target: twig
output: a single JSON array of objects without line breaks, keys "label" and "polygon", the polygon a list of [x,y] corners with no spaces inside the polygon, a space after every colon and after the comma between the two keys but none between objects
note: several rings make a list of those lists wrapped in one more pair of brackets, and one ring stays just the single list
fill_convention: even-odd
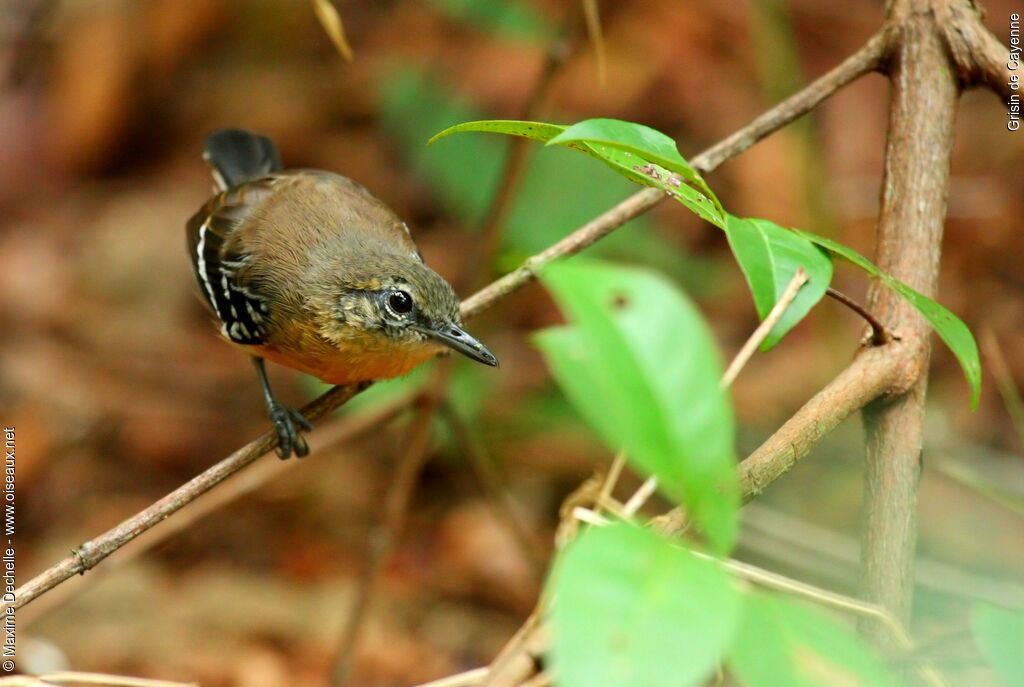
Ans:
[{"label": "twig", "polygon": [[83,672],[61,671],[35,677],[31,676],[22,676],[0,679],[0,687],[43,686],[62,684],[73,685],[79,684],[96,685],[112,687],[198,687],[198,683],[187,683],[95,673]]},{"label": "twig", "polygon": [[[795,299],[799,291],[808,280],[806,273],[800,266],[776,303],[765,318],[750,336],[731,362],[720,380],[720,388],[725,389],[730,387],[740,372]],[[631,517],[653,493],[657,487],[657,479],[651,476],[627,502],[622,511],[627,517]],[[677,509],[677,515],[681,518],[683,514],[682,509]]]},{"label": "twig", "polygon": [[830,287],[826,290],[826,295],[843,304],[863,318],[868,323],[872,332],[870,340],[872,346],[879,346],[887,343],[894,337],[870,312],[859,303],[842,292]]},{"label": "twig", "polygon": [[[744,502],[764,492],[765,488],[788,471],[823,437],[842,421],[899,383],[906,356],[905,346],[897,341],[886,346],[862,349],[855,360],[788,420],[754,452],[739,464],[739,479]],[[681,509],[677,508],[654,519],[654,524],[666,534],[677,535],[685,526],[685,516]]]},{"label": "twig", "polygon": [[796,297],[800,289],[808,280],[806,273],[801,266],[796,272],[779,299],[765,318],[748,339],[727,368],[720,382],[721,388],[725,389],[730,387],[739,373],[771,331],[780,319]]},{"label": "twig", "polygon": [[572,514],[575,519],[586,524],[598,526],[607,525],[612,521],[589,508],[581,506],[577,506],[572,509]]},{"label": "twig", "polygon": [[[4,603],[2,609],[10,607],[19,608],[73,576],[88,571],[113,552],[164,520],[195,499],[274,448],[277,441],[277,432],[268,431],[259,437],[142,511],[95,538],[80,545],[72,554],[25,583],[15,591],[15,601]],[[364,386],[349,385],[334,387],[302,409],[303,415],[311,421],[316,421],[339,407],[356,395]]]},{"label": "twig", "polygon": [[[914,645],[904,626],[891,614],[885,608],[781,575],[735,559],[722,560],[693,549],[689,552],[700,558],[718,563],[737,576],[765,587],[803,597],[825,606],[855,614],[871,621],[885,630],[889,637],[901,651],[908,653],[914,651]],[[945,683],[937,671],[925,664],[918,664],[916,668],[923,681],[932,687],[945,687]]]},{"label": "twig", "polygon": [[[249,470],[238,473],[223,483],[222,487],[199,496],[192,505],[161,527],[147,530],[138,537],[113,553],[92,575],[73,578],[22,611],[18,615],[19,627],[26,627],[118,569],[156,546],[230,503],[256,490],[299,463],[295,461],[263,461]],[[338,444],[350,441],[373,428],[383,425],[403,411],[413,400],[413,396],[405,396],[380,407],[339,419],[321,428],[310,440],[311,447],[320,452]]]},{"label": "twig", "polygon": [[642,484],[623,506],[622,513],[626,518],[631,518],[644,504],[656,490],[658,485],[658,481],[656,477],[652,476],[645,480]]},{"label": "twig", "polygon": [[606,508],[611,501],[612,494],[619,479],[626,462],[626,457],[624,452],[620,451],[615,457],[602,484],[601,488],[597,496],[595,508],[600,512],[601,509]]},{"label": "twig", "polygon": [[711,171],[727,160],[743,152],[765,137],[812,110],[837,91],[863,75],[880,69],[889,44],[887,35],[883,30],[871,38],[855,53],[831,70],[808,85],[797,93],[757,117],[749,124],[693,158],[690,163],[700,171],[706,173]]},{"label": "twig", "polygon": [[[767,557],[789,567],[796,567],[820,577],[825,576],[835,582],[848,585],[856,581],[856,568],[859,557],[857,540],[853,537],[757,503],[749,503],[744,510],[744,523],[740,541],[741,547],[760,557]],[[916,585],[967,602],[983,602],[1024,609],[1024,591],[1011,579],[1000,579],[983,575],[963,569],[937,558],[920,555],[917,562]]]},{"label": "twig", "polygon": [[481,687],[514,687],[536,672],[536,662],[530,653],[530,648],[536,641],[535,637],[540,628],[539,611],[535,609],[528,617],[491,663]]},{"label": "twig", "polygon": [[[399,535],[422,468],[428,456],[435,412],[442,400],[435,395],[427,394],[421,400],[403,443],[403,450],[394,480],[386,498],[382,522],[375,526],[368,538],[368,556],[359,584],[354,605],[349,613],[343,630],[332,673],[331,685],[340,686],[345,684],[353,666],[355,655],[383,567]],[[444,365],[438,376],[447,377],[449,365]]]},{"label": "twig", "polygon": [[[93,567],[115,550],[168,517],[197,497],[274,448],[277,440],[276,433],[267,432],[159,501],[104,533],[80,546],[75,553],[47,569],[15,591],[15,601],[0,604],[0,612],[10,607],[19,608],[68,579]],[[840,88],[861,75],[878,68],[886,45],[879,33],[855,54],[801,91],[776,106],[733,135],[692,159],[693,166],[708,172],[726,160],[742,152],[759,140],[810,110]],[[469,319],[534,279],[538,270],[553,260],[578,253],[659,202],[664,196],[660,191],[649,189],[633,195],[542,252],[530,258],[520,267],[464,300],[461,305],[462,318]],[[333,388],[302,409],[303,415],[314,421],[340,407],[368,385],[347,385]]]},{"label": "twig", "polygon": [[489,667],[481,667],[418,685],[415,687],[472,687],[479,684],[488,674]]},{"label": "twig", "polygon": [[[692,158],[691,165],[703,172],[710,172],[727,160],[741,153],[763,138],[811,110],[835,92],[858,77],[879,68],[886,44],[882,33],[872,38],[852,56],[802,90],[772,108],[735,133]],[[533,280],[542,267],[556,259],[576,254],[655,205],[667,196],[657,189],[647,189],[634,194],[545,250],[529,259],[521,266],[466,299],[462,305],[462,314],[465,319],[474,315]]]}]

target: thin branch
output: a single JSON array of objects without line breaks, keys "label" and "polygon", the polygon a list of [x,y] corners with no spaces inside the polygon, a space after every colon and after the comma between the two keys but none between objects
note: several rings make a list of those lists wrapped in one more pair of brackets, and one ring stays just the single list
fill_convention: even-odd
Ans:
[{"label": "thin branch", "polygon": [[[193,500],[274,448],[277,440],[276,433],[267,432],[131,518],[80,546],[74,553],[33,578],[16,590],[15,601],[0,604],[0,612],[10,607],[19,608],[73,576],[89,570],[117,549],[165,519]],[[881,34],[877,34],[856,53],[828,73],[756,119],[738,132],[693,158],[694,166],[704,171],[710,171],[726,160],[742,152],[761,139],[812,109],[833,93],[858,77],[879,67],[886,46]],[[577,253],[652,207],[665,197],[659,190],[647,189],[631,196],[547,249],[525,261],[523,265],[462,301],[461,316],[468,319],[530,282],[540,268],[554,260]],[[302,409],[304,416],[314,421],[337,409],[369,385],[365,384],[334,387]]]},{"label": "thin branch", "polygon": [[622,508],[622,514],[628,518],[632,517],[646,502],[656,491],[658,484],[657,478],[652,476],[643,482],[633,495],[629,498]]},{"label": "thin branch", "polygon": [[0,687],[13,687],[23,685],[32,685],[38,687],[46,687],[60,685],[97,685],[107,687],[198,687],[198,683],[184,683],[153,679],[129,677],[91,672],[61,671],[38,676],[19,676],[11,678],[0,679]]},{"label": "thin branch", "polygon": [[[296,466],[299,461],[263,461],[249,470],[240,472],[224,482],[222,487],[199,496],[192,505],[161,527],[147,530],[138,537],[116,551],[92,575],[73,578],[18,614],[19,627],[27,627],[35,621],[101,580],[114,571],[221,508],[261,487]],[[387,404],[339,419],[321,428],[310,440],[311,447],[321,452],[339,444],[350,441],[370,430],[383,425],[407,408],[413,400],[413,396],[405,396]]]},{"label": "thin branch", "polygon": [[[914,650],[913,642],[902,623],[883,607],[812,585],[735,559],[721,560],[699,551],[691,551],[695,556],[714,562],[719,562],[728,570],[738,576],[761,586],[806,598],[824,606],[854,614],[866,620],[885,632],[903,654],[911,654]],[[918,660],[915,667],[923,683],[933,687],[945,687],[945,683],[941,675],[931,666]]]},{"label": "thin branch", "polygon": [[[845,586],[855,583],[859,553],[857,538],[753,502],[745,506],[740,546],[756,556],[771,559],[789,568],[798,568],[818,578],[827,577],[833,582]],[[1024,590],[1012,579],[985,575],[967,570],[938,558],[919,555],[916,568],[916,584],[935,593],[955,597],[957,602],[969,603],[977,601],[1024,609]]]},{"label": "thin branch", "polygon": [[870,341],[872,346],[879,346],[887,343],[892,340],[893,336],[865,307],[844,293],[830,286],[826,291],[826,295],[841,303],[860,316],[867,322],[871,329],[871,336]]},{"label": "thin branch", "polygon": [[822,438],[845,419],[899,384],[908,351],[900,344],[895,342],[886,346],[863,349],[852,363],[787,421],[766,441],[740,464],[740,480],[745,502],[763,492],[766,487],[784,474]]},{"label": "thin branch", "polygon": [[[729,389],[740,372],[769,334],[795,299],[799,291],[808,280],[807,273],[799,266],[791,280],[776,303],[765,318],[754,331],[738,352],[720,379],[720,388]],[[655,491],[658,483],[656,477],[651,476],[639,487],[622,508],[622,512],[626,518],[631,518]],[[678,510],[678,515],[682,518],[682,511]]]},{"label": "thin branch", "polygon": [[[760,494],[773,482],[791,469],[823,437],[845,419],[887,391],[899,385],[906,355],[905,347],[897,341],[884,346],[862,349],[855,360],[831,382],[800,409],[770,437],[738,466],[741,491],[745,502]],[[681,533],[686,526],[685,513],[677,508],[654,519],[653,522],[661,532],[672,535]]]},{"label": "thin branch", "polygon": [[[83,574],[118,549],[167,518],[232,475],[272,450],[276,445],[278,434],[274,431],[268,431],[256,439],[140,512],[111,529],[79,546],[72,554],[25,583],[15,591],[15,601],[4,603],[1,610],[19,608],[73,576]],[[316,421],[341,406],[357,394],[365,385],[335,386],[302,409],[303,415],[311,421]]]},{"label": "thin branch", "polygon": [[488,675],[489,667],[482,667],[446,677],[426,683],[421,684],[415,687],[472,687],[479,684]]},{"label": "thin branch", "polygon": [[725,389],[730,387],[742,369],[764,341],[795,299],[800,289],[808,280],[806,273],[801,266],[796,272],[779,299],[765,318],[748,339],[727,368],[720,381],[720,386]]},{"label": "thin branch", "polygon": [[[772,108],[735,133],[692,158],[691,165],[703,172],[710,172],[727,160],[743,152],[760,140],[811,110],[841,88],[864,74],[878,69],[885,51],[885,40],[881,33],[872,38],[852,56],[802,90]],[[464,318],[469,318],[532,281],[544,266],[556,259],[576,254],[649,209],[668,196],[655,189],[645,189],[634,194],[545,250],[529,259],[521,266],[463,301],[461,312]]]},{"label": "thin branch", "polygon": [[604,480],[596,499],[596,509],[599,511],[612,501],[612,495],[620,477],[626,462],[626,457],[624,452],[620,451],[614,458],[612,463]]},{"label": "thin branch", "polygon": [[516,687],[537,672],[540,653],[544,638],[543,626],[539,618],[539,611],[535,609],[492,662],[481,687]]}]

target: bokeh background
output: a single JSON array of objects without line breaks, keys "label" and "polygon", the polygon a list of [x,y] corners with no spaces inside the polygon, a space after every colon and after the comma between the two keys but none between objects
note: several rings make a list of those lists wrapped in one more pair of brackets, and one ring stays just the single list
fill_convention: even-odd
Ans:
[{"label": "bokeh background", "polygon": [[[335,170],[361,181],[409,221],[428,263],[452,279],[465,271],[511,142],[500,138],[465,134],[426,148],[426,139],[449,124],[476,118],[518,117],[536,94],[548,51],[561,40],[567,53],[536,108],[538,119],[569,122],[600,115],[643,122],[675,137],[685,157],[699,152],[855,51],[881,23],[882,3],[847,0],[654,0],[602,3],[603,68],[573,2],[418,0],[337,3],[356,59],[341,60],[307,2],[278,0],[4,0],[0,13],[0,421],[18,428],[17,548],[20,583],[234,450],[269,426],[250,363],[217,338],[197,297],[184,245],[184,224],[212,187],[199,151],[207,131],[244,125],[276,139],[288,164]],[[309,460],[255,467],[250,491],[182,527],[146,552],[106,564],[19,612],[20,666],[35,672],[63,667],[222,685],[322,685],[331,672],[382,522],[410,421],[408,412],[359,439],[332,442],[327,428]],[[485,664],[528,614],[540,588],[562,498],[610,457],[559,394],[529,335],[560,318],[541,288],[532,284],[477,319],[472,328],[503,361],[497,371],[457,360],[449,395],[462,429],[481,450],[469,452],[443,417],[437,421],[424,471],[380,574],[356,647],[350,685],[405,685]],[[971,413],[966,385],[949,351],[936,345],[929,391],[915,634],[963,684],[994,684],[968,637],[965,610],[977,598],[1024,606],[1024,440],[1001,393],[1024,383],[1024,135],[1006,132],[1004,106],[989,92],[968,92],[959,112],[939,299],[970,324],[982,343],[986,377],[980,408]],[[871,255],[887,118],[888,82],[873,74],[844,89],[816,112],[721,167],[708,179],[730,210],[826,234]],[[855,592],[862,439],[854,417],[747,511],[739,557],[842,592]],[[699,303],[729,358],[757,325],[752,302],[722,234],[673,204],[662,204],[589,252],[606,258],[650,266],[669,275]],[[734,386],[741,457],[758,444],[852,358],[863,327],[851,313],[826,300],[774,351],[754,358]],[[479,276],[506,271],[636,190],[597,162],[571,152],[532,147],[492,264],[473,267]],[[367,413],[433,378],[429,372],[380,385],[340,415]],[[323,387],[289,370],[271,371],[281,398],[298,405]],[[986,0],[987,23],[1005,40],[1012,1]],[[864,275],[840,265],[836,286],[862,301],[867,286]]]}]

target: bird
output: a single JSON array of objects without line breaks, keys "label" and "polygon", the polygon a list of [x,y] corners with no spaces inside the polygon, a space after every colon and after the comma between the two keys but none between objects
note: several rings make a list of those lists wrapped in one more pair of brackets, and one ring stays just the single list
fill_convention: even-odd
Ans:
[{"label": "bird", "polygon": [[224,339],[251,356],[269,416],[278,434],[278,457],[305,456],[310,450],[303,434],[313,426],[299,411],[277,402],[267,377],[265,360],[301,371],[332,384],[364,383],[401,376],[437,354],[453,350],[485,365],[498,366],[497,357],[462,327],[458,299],[450,283],[425,264],[406,223],[362,185],[340,174],[314,169],[284,170],[279,150],[268,137],[246,130],[236,128],[215,130],[205,138],[203,157],[213,170],[214,194],[186,223],[187,245],[201,297]]}]

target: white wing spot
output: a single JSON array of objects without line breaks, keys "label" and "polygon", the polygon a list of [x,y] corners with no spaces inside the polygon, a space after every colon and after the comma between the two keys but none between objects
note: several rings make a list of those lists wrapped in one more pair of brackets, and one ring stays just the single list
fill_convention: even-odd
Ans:
[{"label": "white wing spot", "polygon": [[205,289],[212,307],[217,315],[222,319],[221,314],[217,306],[213,289],[208,277],[204,254],[206,234],[209,228],[209,217],[201,226],[199,230],[199,240],[197,246],[197,271]]}]

